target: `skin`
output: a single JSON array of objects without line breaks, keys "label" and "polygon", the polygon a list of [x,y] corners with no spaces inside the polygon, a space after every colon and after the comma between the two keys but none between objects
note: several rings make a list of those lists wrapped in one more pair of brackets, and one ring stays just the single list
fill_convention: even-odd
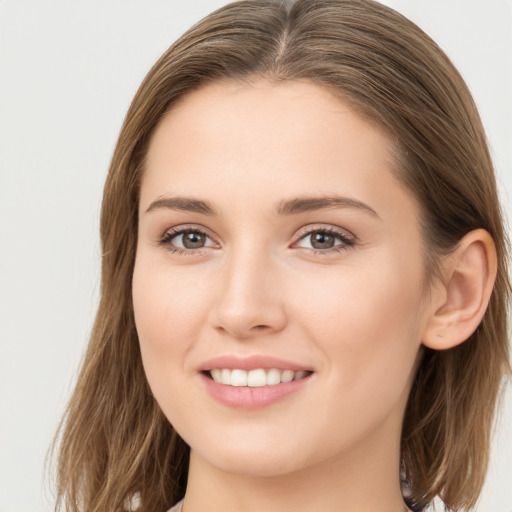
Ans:
[{"label": "skin", "polygon": [[[400,512],[404,510],[399,484],[399,447],[402,418],[424,335],[439,297],[435,289],[427,295],[418,203],[393,175],[392,144],[384,132],[361,117],[328,91],[308,82],[256,83],[250,85],[229,83],[211,84],[185,97],[160,123],[152,138],[140,195],[139,236],[133,280],[133,300],[143,362],[150,386],[165,415],[191,448],[189,480],[184,507],[185,512],[314,510],[354,512]],[[217,402],[207,393],[197,369],[205,360],[224,354],[242,356],[266,354],[307,366],[314,372],[301,390],[270,406],[250,411],[233,409]],[[347,205],[279,215],[275,205],[294,198],[335,196],[357,200],[369,208]],[[168,208],[154,201],[182,196],[208,202],[217,215]],[[185,227],[208,234],[204,248],[176,251],[183,239],[169,230]],[[350,244],[336,237],[334,250],[314,250],[309,231],[332,229],[351,240]]]}]

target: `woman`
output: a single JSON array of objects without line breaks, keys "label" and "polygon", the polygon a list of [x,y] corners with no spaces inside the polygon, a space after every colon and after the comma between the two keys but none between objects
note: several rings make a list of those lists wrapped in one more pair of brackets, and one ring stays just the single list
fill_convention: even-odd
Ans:
[{"label": "woman", "polygon": [[103,249],[101,302],[86,358],[64,422],[59,465],[60,502],[69,510],[114,511],[138,508],[145,511],[184,510],[304,510],[385,511],[422,510],[439,496],[450,510],[471,509],[477,500],[485,476],[494,407],[503,375],[509,370],[506,330],[508,291],[505,242],[492,165],[478,113],[463,80],[440,49],[412,23],[388,8],[367,0],[299,0],[293,3],[249,1],[228,5],[197,24],[162,56],[143,82],[129,110],[116,147],[104,193],[101,230]]}]

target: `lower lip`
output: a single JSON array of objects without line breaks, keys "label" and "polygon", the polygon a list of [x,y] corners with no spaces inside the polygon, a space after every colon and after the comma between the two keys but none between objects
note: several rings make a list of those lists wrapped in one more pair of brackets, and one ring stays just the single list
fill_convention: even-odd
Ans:
[{"label": "lower lip", "polygon": [[205,384],[208,391],[213,398],[222,404],[229,407],[238,409],[251,410],[262,408],[278,402],[299,391],[310,379],[311,375],[305,377],[301,379],[285,383],[267,386],[255,387],[242,386],[238,387],[218,383],[204,374],[200,374]]}]

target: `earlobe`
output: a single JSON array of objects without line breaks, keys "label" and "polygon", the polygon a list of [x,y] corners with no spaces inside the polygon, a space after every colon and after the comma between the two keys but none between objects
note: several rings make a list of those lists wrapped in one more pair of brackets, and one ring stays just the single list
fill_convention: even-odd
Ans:
[{"label": "earlobe", "polygon": [[481,322],[488,305],[496,276],[497,264],[495,245],[489,233],[481,228],[470,232],[462,238],[456,250],[447,257],[442,263],[442,269],[443,281],[432,291],[430,315],[422,339],[424,345],[435,350],[443,350],[451,348],[467,340],[473,333]]}]

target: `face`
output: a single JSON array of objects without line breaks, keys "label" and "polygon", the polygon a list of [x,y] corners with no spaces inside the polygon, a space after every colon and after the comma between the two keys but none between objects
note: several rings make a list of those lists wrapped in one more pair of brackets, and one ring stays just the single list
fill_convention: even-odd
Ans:
[{"label": "face", "polygon": [[401,421],[427,317],[424,269],[417,202],[392,174],[391,144],[386,134],[360,117],[326,90],[310,83],[294,82],[274,85],[262,82],[251,85],[211,84],[185,97],[161,122],[153,135],[141,187],[139,233],[133,284],[133,302],[143,361],[149,384],[164,413],[191,448],[193,456],[225,471],[255,475],[285,474],[338,458],[391,445],[398,451]]}]

